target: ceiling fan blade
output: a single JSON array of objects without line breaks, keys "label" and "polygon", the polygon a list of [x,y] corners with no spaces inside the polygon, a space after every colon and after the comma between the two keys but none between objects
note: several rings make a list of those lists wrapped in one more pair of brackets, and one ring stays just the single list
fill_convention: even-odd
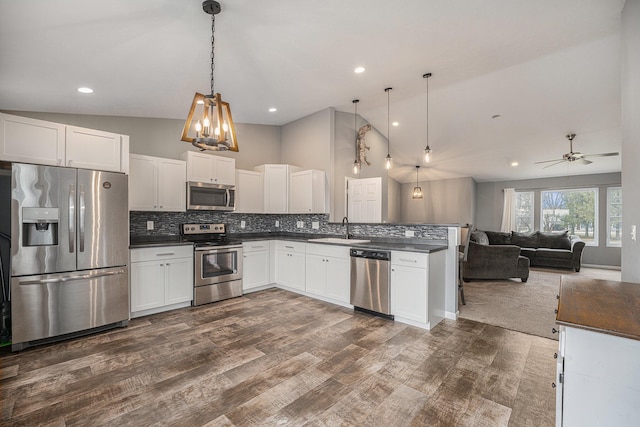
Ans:
[{"label": "ceiling fan blade", "polygon": [[567,160],[559,160],[557,161],[555,162],[557,163],[553,163],[542,168],[544,169],[554,166],[561,163],[563,163]]},{"label": "ceiling fan blade", "polygon": [[590,161],[583,157],[579,159],[580,163],[586,165],[593,163],[594,162]]},{"label": "ceiling fan blade", "polygon": [[563,159],[552,159],[554,160],[549,160],[536,162],[533,164],[538,164],[554,162],[561,162],[565,160]]},{"label": "ceiling fan blade", "polygon": [[583,158],[586,157],[601,157],[616,156],[620,154],[617,152],[612,152],[610,153],[591,154],[584,155]]}]

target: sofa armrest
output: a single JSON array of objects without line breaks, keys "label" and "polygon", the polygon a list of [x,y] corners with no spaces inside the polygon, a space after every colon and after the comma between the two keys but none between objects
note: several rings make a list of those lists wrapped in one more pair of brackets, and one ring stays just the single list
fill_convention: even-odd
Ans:
[{"label": "sofa armrest", "polygon": [[583,251],[586,244],[580,237],[575,235],[571,235],[570,238],[571,242],[572,260],[572,266],[576,272],[579,272],[581,268],[581,260]]}]

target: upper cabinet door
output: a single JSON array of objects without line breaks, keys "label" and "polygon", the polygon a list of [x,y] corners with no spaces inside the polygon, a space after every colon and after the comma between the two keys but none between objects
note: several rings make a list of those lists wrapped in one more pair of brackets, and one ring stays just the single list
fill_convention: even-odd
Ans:
[{"label": "upper cabinet door", "polygon": [[230,185],[235,185],[235,159],[226,157],[212,156],[214,163],[212,177],[213,175],[213,182],[217,184]]},{"label": "upper cabinet door", "polygon": [[203,154],[194,152],[187,152],[185,156],[181,156],[182,159],[187,161],[187,181],[198,182],[211,182],[210,160],[211,156],[207,154]]},{"label": "upper cabinet door", "polygon": [[158,196],[159,210],[164,211],[186,212],[186,163],[180,160],[164,159],[158,159],[159,169]]},{"label": "upper cabinet door", "polygon": [[156,210],[158,205],[157,189],[158,181],[158,159],[154,157],[134,154],[130,154],[130,161],[131,170],[129,176],[129,210],[134,211],[149,211]]},{"label": "upper cabinet door", "polygon": [[22,117],[4,114],[0,113],[0,160],[46,165],[63,166],[65,157],[65,125]]},{"label": "upper cabinet door", "polygon": [[66,157],[66,166],[88,169],[107,171],[122,172],[121,166],[122,148],[121,135],[112,133],[77,127],[67,126]]},{"label": "upper cabinet door", "polygon": [[180,158],[187,161],[187,181],[196,182],[203,182],[215,184],[231,185],[235,185],[235,159],[190,151],[181,154]]}]

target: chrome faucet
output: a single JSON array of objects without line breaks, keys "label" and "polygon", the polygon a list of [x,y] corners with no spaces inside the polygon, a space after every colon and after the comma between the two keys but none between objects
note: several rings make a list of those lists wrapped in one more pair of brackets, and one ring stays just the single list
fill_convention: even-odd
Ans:
[{"label": "chrome faucet", "polygon": [[351,236],[349,232],[349,222],[347,216],[344,216],[342,220],[342,225],[345,226],[345,239],[349,239]]}]

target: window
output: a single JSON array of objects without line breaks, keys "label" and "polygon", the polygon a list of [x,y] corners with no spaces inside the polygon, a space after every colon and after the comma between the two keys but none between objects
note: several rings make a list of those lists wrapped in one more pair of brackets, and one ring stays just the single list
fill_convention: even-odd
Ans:
[{"label": "window", "polygon": [[597,189],[573,189],[571,190],[554,190],[541,192],[541,230],[547,232],[569,230],[569,234],[574,234],[580,236],[587,245],[593,246],[598,244]]},{"label": "window", "polygon": [[622,216],[622,189],[619,187],[609,187],[607,190],[607,246],[621,246]]},{"label": "window", "polygon": [[515,227],[514,231],[521,232],[534,232],[534,192],[515,192],[515,202],[514,206],[515,212],[514,216],[515,220]]}]

